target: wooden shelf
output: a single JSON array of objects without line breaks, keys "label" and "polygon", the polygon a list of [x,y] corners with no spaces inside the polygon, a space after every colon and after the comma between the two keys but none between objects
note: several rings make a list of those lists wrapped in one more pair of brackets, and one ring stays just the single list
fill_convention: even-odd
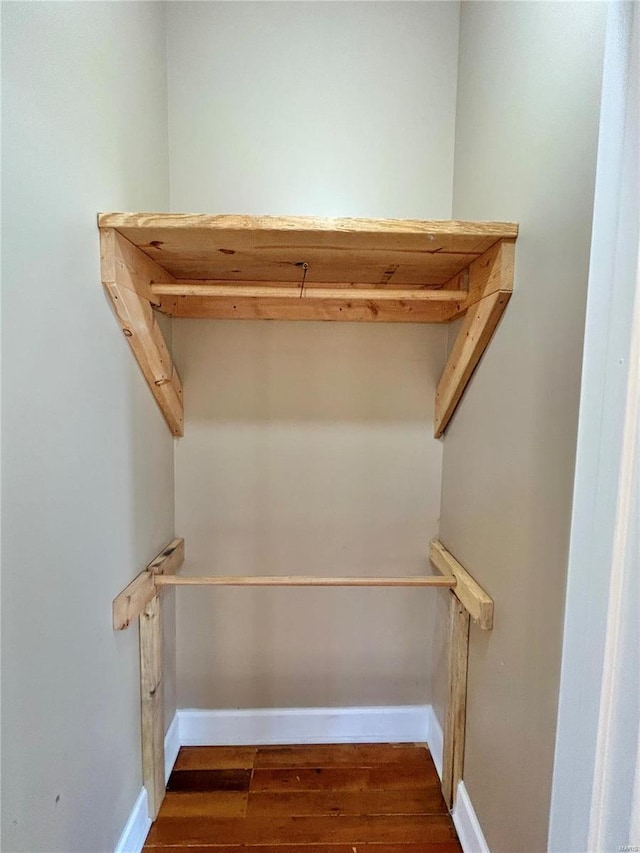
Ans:
[{"label": "wooden shelf", "polygon": [[110,296],[123,329],[174,435],[182,435],[182,387],[152,313],[152,308],[177,318],[368,321],[373,322],[446,322],[468,314],[437,393],[436,435],[441,435],[507,303],[513,284],[513,251],[519,227],[512,223],[439,221],[339,219],[125,213],[103,213],[98,222],[102,239],[102,280]]}]

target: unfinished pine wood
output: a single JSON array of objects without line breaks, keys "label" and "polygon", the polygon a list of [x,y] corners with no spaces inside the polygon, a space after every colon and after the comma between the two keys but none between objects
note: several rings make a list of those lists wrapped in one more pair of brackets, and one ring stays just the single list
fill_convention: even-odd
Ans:
[{"label": "unfinished pine wood", "polygon": [[140,633],[141,724],[141,734],[143,782],[148,794],[149,814],[152,820],[156,818],[165,793],[163,684],[162,677],[162,634],[160,597],[156,595],[147,605],[140,617],[139,627]]},{"label": "unfinished pine wood", "polygon": [[[251,770],[224,770],[221,765],[246,764],[250,755],[247,747],[238,748],[238,757],[230,747],[189,748],[188,764],[202,769],[174,770],[157,820],[146,841],[145,850],[171,848],[172,853],[211,850],[239,853],[254,850],[258,853],[375,853],[461,853],[453,825],[440,791],[435,767],[425,746],[408,744],[321,745],[255,748],[252,754],[256,767]],[[230,790],[223,774],[244,773],[245,788]],[[273,762],[289,762],[284,768],[259,770],[259,766]],[[294,788],[282,788],[281,776],[288,773],[296,784]],[[185,763],[182,748],[177,764]]]},{"label": "unfinished pine wood", "polygon": [[110,298],[121,326],[134,355],[171,431],[176,436],[182,436],[184,420],[182,384],[174,365],[153,311],[151,303],[134,291],[117,283],[106,281],[105,289]]},{"label": "unfinished pine wood", "polygon": [[102,277],[134,353],[174,435],[183,435],[182,386],[153,316],[152,304],[170,317],[198,319],[312,320],[363,322],[448,322],[466,313],[464,324],[442,375],[436,398],[435,435],[442,435],[508,301],[513,286],[514,244],[519,229],[515,223],[483,222],[343,219],[127,213],[103,213],[97,218],[102,237]]},{"label": "unfinished pine wood", "polygon": [[225,288],[231,295],[220,296],[216,289],[207,295],[171,296],[160,296],[160,310],[169,316],[188,319],[243,319],[341,321],[350,322],[412,322],[443,323],[459,313],[463,304],[461,292],[421,290],[410,291],[382,290],[376,294],[372,290],[345,289],[326,290],[306,288],[273,288],[279,295],[244,296],[238,294],[235,288]]},{"label": "unfinished pine wood", "polygon": [[495,330],[510,296],[509,292],[497,291],[473,304],[466,314],[436,390],[435,421],[434,437],[440,437],[447,426],[477,365],[487,346]]},{"label": "unfinished pine wood", "polygon": [[464,605],[451,592],[450,597],[449,631],[448,646],[449,652],[447,702],[444,734],[443,757],[442,791],[445,801],[450,809],[454,807],[458,784],[462,778],[465,746],[467,684],[469,633],[470,616]]},{"label": "unfinished pine wood", "polygon": [[154,575],[172,574],[178,571],[184,560],[184,539],[176,538],[165,547],[154,559],[113,601],[113,630],[125,630],[133,620],[141,615],[147,605],[156,594]]},{"label": "unfinished pine wood", "polygon": [[134,245],[115,229],[100,229],[101,249],[101,276],[103,283],[117,285],[133,291],[154,305],[159,305],[159,299],[153,292],[153,285],[161,283],[170,283],[175,281],[174,277]]},{"label": "unfinished pine wood", "polygon": [[515,257],[515,240],[501,240],[489,249],[469,266],[468,275],[467,297],[463,306],[463,310],[483,298],[496,292],[511,293],[513,288]]},{"label": "unfinished pine wood", "polygon": [[494,609],[494,601],[445,547],[439,540],[434,540],[430,543],[429,558],[435,567],[445,575],[455,577],[456,585],[451,589],[455,595],[465,607],[478,626],[485,630],[493,629]]},{"label": "unfinished pine wood", "polygon": [[510,223],[485,223],[401,220],[329,219],[307,217],[265,217],[228,215],[126,214],[111,213],[98,216],[100,228],[114,228],[179,279],[262,280],[284,282],[301,280],[302,265],[307,262],[307,283],[357,281],[373,283],[418,284],[443,284],[500,239],[517,237],[517,225]]},{"label": "unfinished pine wood", "polygon": [[408,586],[425,587],[429,586],[444,587],[452,587],[457,583],[454,576],[375,577],[325,577],[303,576],[155,576],[156,586],[283,586],[342,587],[346,586],[363,587],[404,587]]},{"label": "unfinished pine wood", "polygon": [[[435,436],[440,437],[448,424],[477,365],[492,337],[513,290],[515,246],[514,239],[504,239],[491,247],[479,258],[470,265],[468,272],[468,290],[467,297],[460,310],[454,317],[466,312],[463,323],[447,361],[436,391],[435,422]],[[454,286],[451,281],[447,286]]]},{"label": "unfinished pine wood", "polygon": [[151,563],[147,566],[147,570],[157,575],[172,575],[178,572],[184,562],[185,551],[184,550],[184,538],[175,538],[157,555]]},{"label": "unfinished pine wood", "polygon": [[157,594],[153,573],[146,569],[137,575],[125,589],[114,599],[112,607],[113,623],[113,630],[125,630],[135,618],[139,617],[147,605]]}]

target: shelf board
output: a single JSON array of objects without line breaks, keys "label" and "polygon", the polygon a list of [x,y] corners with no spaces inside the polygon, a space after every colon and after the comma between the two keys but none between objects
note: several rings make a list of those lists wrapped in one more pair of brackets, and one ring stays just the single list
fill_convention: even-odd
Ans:
[{"label": "shelf board", "polygon": [[182,387],[155,322],[152,308],[176,318],[300,320],[443,323],[467,315],[440,383],[436,400],[436,434],[441,435],[494,331],[511,294],[513,278],[513,246],[519,230],[516,223],[218,215],[103,213],[97,217],[101,235],[102,279],[130,345],[175,436],[182,434]]},{"label": "shelf board", "polygon": [[113,228],[178,279],[285,283],[300,284],[307,264],[305,284],[325,283],[346,285],[438,287],[443,285],[499,240],[513,238],[518,234],[514,223],[346,219],[323,219],[307,217],[258,217],[223,215],[127,214],[110,213],[99,216],[100,228]]}]

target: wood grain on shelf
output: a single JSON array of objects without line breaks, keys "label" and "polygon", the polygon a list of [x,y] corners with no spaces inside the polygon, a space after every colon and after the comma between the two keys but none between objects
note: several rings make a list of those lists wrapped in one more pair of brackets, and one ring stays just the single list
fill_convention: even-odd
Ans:
[{"label": "wood grain on shelf", "polygon": [[106,213],[99,216],[100,228],[114,228],[177,278],[200,279],[301,281],[303,263],[308,264],[306,283],[350,281],[355,275],[360,282],[428,285],[444,283],[500,239],[515,238],[518,227],[512,223],[399,220],[332,219],[306,217],[270,217],[225,215],[133,214]]}]

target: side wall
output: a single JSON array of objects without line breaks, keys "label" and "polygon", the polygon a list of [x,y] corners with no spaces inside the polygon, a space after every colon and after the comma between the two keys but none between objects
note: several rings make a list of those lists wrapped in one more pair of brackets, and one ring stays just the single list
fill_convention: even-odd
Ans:
[{"label": "side wall", "polygon": [[[444,360],[445,328],[401,325],[175,321],[175,357],[188,389],[185,436],[176,449],[176,522],[188,543],[188,571],[203,573],[403,574],[424,571],[428,539],[438,531],[442,445],[431,437],[434,390]],[[450,218],[459,12],[455,3],[276,3],[175,3],[168,10],[171,201],[173,211]],[[383,590],[184,590],[178,600],[179,705],[203,707],[241,707],[386,704],[427,702],[431,652],[433,593]]]},{"label": "side wall", "polygon": [[462,7],[453,213],[456,218],[517,220],[521,229],[517,246],[515,292],[499,329],[450,426],[445,439],[441,539],[496,600],[496,627],[490,635],[472,628],[471,638],[465,782],[492,852],[546,850],[555,731],[589,253],[606,8],[599,3],[465,3]]},{"label": "side wall", "polygon": [[[111,626],[110,601],[173,535],[173,482],[172,439],[112,315],[101,288],[96,214],[100,210],[165,209],[168,205],[164,7],[155,3],[5,3],[2,8],[3,186],[3,354],[2,753],[2,849],[8,851],[112,851],[141,786],[138,643],[136,628],[115,635]],[[169,712],[174,702],[169,684]]]}]

